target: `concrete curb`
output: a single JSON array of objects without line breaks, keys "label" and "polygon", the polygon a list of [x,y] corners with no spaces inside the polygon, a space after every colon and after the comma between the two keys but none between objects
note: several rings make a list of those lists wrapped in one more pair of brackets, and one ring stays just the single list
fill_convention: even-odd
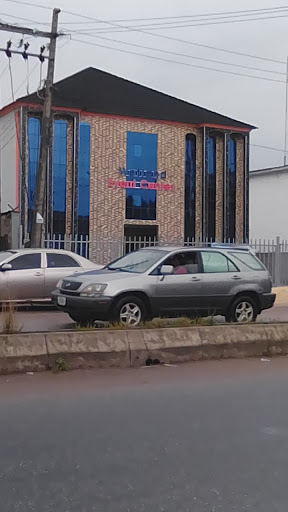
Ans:
[{"label": "concrete curb", "polygon": [[31,334],[0,335],[0,374],[17,373],[32,371],[41,371],[54,368],[57,358],[63,358],[71,369],[105,368],[112,367],[139,367],[145,365],[148,358],[157,359],[166,363],[178,363],[211,359],[255,357],[279,355],[288,355],[288,324],[279,324],[222,325],[220,326],[131,330],[108,330],[61,332],[39,334],[35,333]]}]

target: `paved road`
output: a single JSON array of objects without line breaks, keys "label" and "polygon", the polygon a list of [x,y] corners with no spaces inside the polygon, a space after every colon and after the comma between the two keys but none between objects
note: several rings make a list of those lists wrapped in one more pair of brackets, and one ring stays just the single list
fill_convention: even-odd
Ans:
[{"label": "paved road", "polygon": [[[16,326],[24,332],[55,331],[65,329],[73,328],[74,324],[68,315],[46,306],[41,308],[28,308],[25,310],[18,311],[16,314]],[[279,322],[284,322],[288,321],[288,306],[275,307],[262,313],[259,317],[258,321],[268,322],[272,321]],[[2,324],[2,315],[0,311],[0,331]]]},{"label": "paved road", "polygon": [[288,496],[287,476],[288,464],[287,456],[288,424],[287,396],[288,382],[288,359],[284,358],[265,363],[259,360],[208,362],[172,368],[157,367],[138,370],[126,370],[70,373],[66,375],[49,374],[0,378],[0,493],[3,512],[269,512],[283,512],[287,510]]}]

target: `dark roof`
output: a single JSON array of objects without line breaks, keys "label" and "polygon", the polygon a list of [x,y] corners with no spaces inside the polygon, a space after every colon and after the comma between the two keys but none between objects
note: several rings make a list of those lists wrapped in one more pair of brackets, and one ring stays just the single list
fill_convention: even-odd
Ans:
[{"label": "dark roof", "polygon": [[[238,121],[160,92],[94,68],[90,67],[60,81],[54,85],[53,104],[56,107],[76,108],[87,112],[109,114],[157,120],[171,121],[192,124],[206,124],[239,128],[250,130],[256,127]],[[43,101],[35,93],[22,98],[21,101],[39,104]]]}]

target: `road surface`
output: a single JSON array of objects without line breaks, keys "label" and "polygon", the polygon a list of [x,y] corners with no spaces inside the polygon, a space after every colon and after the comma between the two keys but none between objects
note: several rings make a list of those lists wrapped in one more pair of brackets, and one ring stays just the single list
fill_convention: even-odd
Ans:
[{"label": "road surface", "polygon": [[288,358],[263,362],[257,360],[206,362],[176,367],[153,367],[142,369],[87,372],[73,372],[64,375],[40,374],[0,378],[0,493],[3,512],[248,512],[285,512],[288,501],[287,470],[288,411],[287,406],[288,372]]},{"label": "road surface", "polygon": [[[55,331],[65,329],[73,329],[75,324],[73,323],[68,315],[62,312],[56,310],[49,306],[34,308],[29,307],[21,310],[16,313],[16,328],[20,329],[23,332],[34,332]],[[268,322],[272,321],[279,322],[284,322],[288,321],[288,306],[278,306],[266,311],[265,311],[258,317],[258,321]],[[2,330],[2,325],[3,315],[0,311],[0,330]]]}]

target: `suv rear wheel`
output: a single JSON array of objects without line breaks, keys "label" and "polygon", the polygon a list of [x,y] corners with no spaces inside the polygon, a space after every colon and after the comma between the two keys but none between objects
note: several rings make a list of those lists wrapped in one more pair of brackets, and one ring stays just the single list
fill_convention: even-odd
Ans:
[{"label": "suv rear wheel", "polygon": [[246,323],[250,323],[255,321],[257,317],[258,311],[257,305],[254,299],[248,296],[239,296],[231,305],[228,313],[225,317],[227,322]]},{"label": "suv rear wheel", "polygon": [[112,319],[114,322],[118,322],[127,327],[137,327],[147,319],[147,309],[144,301],[137,297],[133,296],[122,297],[115,305],[112,314]]}]

